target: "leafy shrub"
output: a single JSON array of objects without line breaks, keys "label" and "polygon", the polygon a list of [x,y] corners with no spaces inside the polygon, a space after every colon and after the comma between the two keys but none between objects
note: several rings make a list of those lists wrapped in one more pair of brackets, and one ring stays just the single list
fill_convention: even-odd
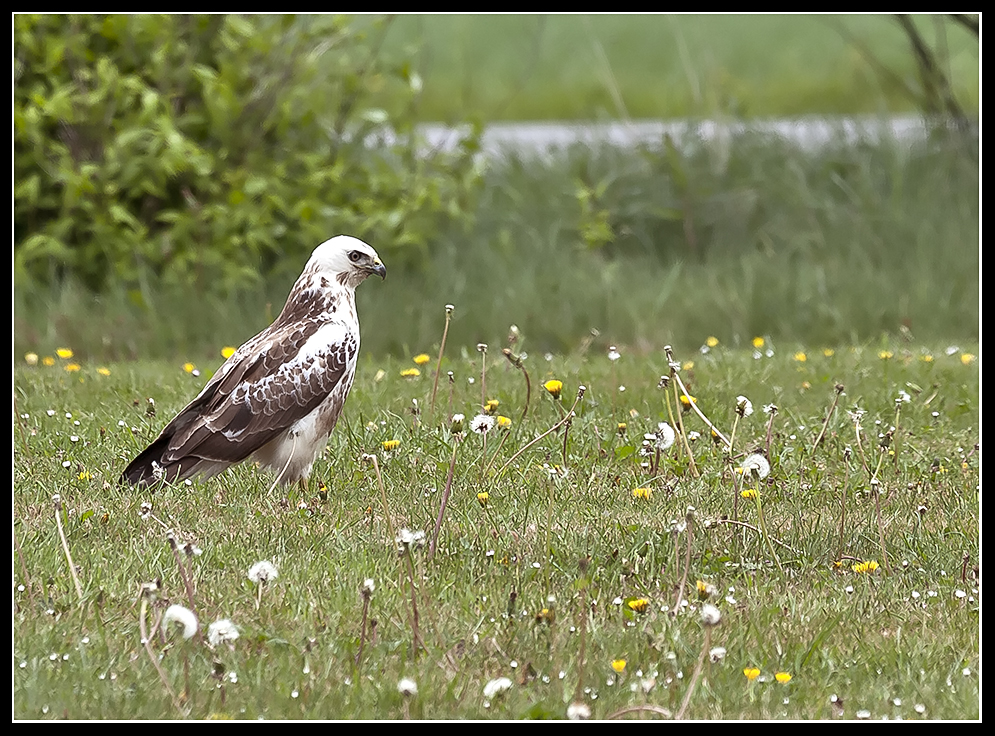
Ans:
[{"label": "leafy shrub", "polygon": [[[231,293],[258,285],[261,278],[296,273],[313,246],[341,231],[369,240],[390,262],[421,263],[439,226],[452,220],[467,224],[478,174],[473,164],[475,133],[453,152],[416,156],[412,122],[421,82],[405,60],[389,60],[377,51],[389,20],[357,22],[343,17],[138,16],[16,16],[14,20],[14,264],[18,282],[56,285],[69,276],[96,291],[156,282]],[[403,100],[395,117],[371,105],[372,96]]]}]

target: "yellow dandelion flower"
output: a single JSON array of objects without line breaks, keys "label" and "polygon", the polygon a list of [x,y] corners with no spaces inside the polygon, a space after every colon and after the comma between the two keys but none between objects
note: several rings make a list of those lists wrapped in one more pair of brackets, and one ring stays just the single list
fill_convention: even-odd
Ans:
[{"label": "yellow dandelion flower", "polygon": [[752,339],[752,344],[755,349],[760,349],[765,345],[765,341],[763,337],[758,336]]},{"label": "yellow dandelion flower", "polygon": [[692,403],[697,404],[697,399],[691,395],[690,400],[688,395],[682,394],[679,399],[683,411],[689,411]]},{"label": "yellow dandelion flower", "polygon": [[617,430],[619,435],[622,436],[626,433],[627,425],[624,421],[617,424]]},{"label": "yellow dandelion flower", "polygon": [[500,415],[496,417],[497,427],[503,429],[511,428],[512,420],[505,416]]},{"label": "yellow dandelion flower", "polygon": [[[536,622],[540,623],[544,622],[551,623],[555,620],[555,614],[553,610],[548,608],[543,608],[536,616]],[[507,564],[507,556],[502,561],[503,564]]]},{"label": "yellow dandelion flower", "polygon": [[867,574],[875,571],[879,566],[877,562],[873,560],[868,561],[864,561],[853,564],[851,569],[856,573],[861,574]]},{"label": "yellow dandelion flower", "polygon": [[30,352],[24,355],[24,359],[27,364],[31,366],[37,366],[39,359],[39,357],[36,353]]},{"label": "yellow dandelion flower", "polygon": [[97,373],[103,376],[110,376],[111,374],[110,370],[108,368],[104,367],[100,367],[97,369]]},{"label": "yellow dandelion flower", "polygon": [[78,479],[83,481],[90,480],[92,475],[88,472],[84,470],[78,473]]},{"label": "yellow dandelion flower", "polygon": [[688,371],[692,370],[694,366],[694,362],[692,361],[688,361],[682,364],[682,370],[687,371]]},{"label": "yellow dandelion flower", "polygon": [[799,351],[794,354],[793,359],[797,362],[801,362],[803,363],[807,361],[807,357],[805,352]]},{"label": "yellow dandelion flower", "polygon": [[776,672],[775,675],[775,679],[778,683],[783,684],[787,684],[792,678],[792,674],[785,672]]},{"label": "yellow dandelion flower", "polygon": [[719,343],[719,339],[713,336],[709,336],[705,342],[708,347],[712,348],[716,347]]},{"label": "yellow dandelion flower", "polygon": [[700,580],[696,581],[696,587],[699,600],[705,600],[716,595],[717,593],[717,589],[713,584]]},{"label": "yellow dandelion flower", "polygon": [[182,368],[187,374],[192,373],[197,368],[193,363],[189,362],[183,364]]},{"label": "yellow dandelion flower", "polygon": [[413,358],[413,362],[417,365],[421,366],[427,364],[430,360],[430,355],[422,353],[418,355]]},{"label": "yellow dandelion flower", "polygon": [[822,351],[825,358],[826,357],[832,357],[835,353],[834,349],[830,348],[826,348]]},{"label": "yellow dandelion flower", "polygon": [[967,365],[971,363],[975,360],[975,356],[970,353],[963,353],[960,357],[962,364]]},{"label": "yellow dandelion flower", "polygon": [[54,358],[50,356],[45,356],[42,360],[42,364],[45,366],[54,366],[55,362]]},{"label": "yellow dandelion flower", "polygon": [[81,369],[80,365],[74,362],[72,362],[65,365],[64,368],[67,372],[77,372]]},{"label": "yellow dandelion flower", "polygon": [[749,681],[754,681],[760,674],[760,669],[753,667],[748,667],[743,670],[744,674]]},{"label": "yellow dandelion flower", "polygon": [[555,399],[559,399],[563,388],[563,384],[562,381],[555,379],[550,379],[543,384],[544,387],[551,396]]},{"label": "yellow dandelion flower", "polygon": [[742,498],[749,499],[756,499],[758,494],[756,489],[745,489],[740,494]]},{"label": "yellow dandelion flower", "polygon": [[477,494],[477,498],[478,502],[482,507],[487,505],[489,499],[489,495],[487,491],[481,492]]},{"label": "yellow dandelion flower", "polygon": [[400,376],[407,378],[412,378],[420,376],[422,374],[418,368],[408,368],[400,371]]},{"label": "yellow dandelion flower", "polygon": [[72,358],[74,354],[72,350],[68,348],[58,348],[56,351],[57,356],[61,359],[66,360]]},{"label": "yellow dandelion flower", "polygon": [[893,356],[893,352],[886,350],[882,350],[877,353],[880,360],[890,360]]},{"label": "yellow dandelion flower", "polygon": [[633,611],[639,613],[644,613],[648,610],[649,600],[644,598],[638,598],[629,601],[627,605]]},{"label": "yellow dandelion flower", "polygon": [[394,439],[389,440],[382,441],[382,446],[385,452],[390,452],[398,448],[400,444],[400,440]]},{"label": "yellow dandelion flower", "polygon": [[491,399],[486,402],[484,409],[487,414],[492,415],[496,413],[498,407],[500,402],[495,399]]},{"label": "yellow dandelion flower", "polygon": [[624,672],[627,663],[625,659],[616,659],[611,662],[611,667],[615,672],[620,674]]},{"label": "yellow dandelion flower", "polygon": [[920,356],[920,359],[922,362],[929,363],[933,362],[934,358],[931,354],[925,354]]},{"label": "yellow dandelion flower", "polygon": [[637,499],[644,500],[649,500],[652,495],[652,489],[648,488],[637,488],[633,490],[633,497]]},{"label": "yellow dandelion flower", "polygon": [[232,356],[235,352],[237,348],[230,346],[226,346],[221,349],[221,353],[222,357],[226,360]]}]

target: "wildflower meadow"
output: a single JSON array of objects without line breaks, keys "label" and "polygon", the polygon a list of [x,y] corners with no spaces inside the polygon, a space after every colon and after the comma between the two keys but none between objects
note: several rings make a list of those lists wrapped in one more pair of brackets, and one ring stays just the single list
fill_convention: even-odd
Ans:
[{"label": "wildflower meadow", "polygon": [[[681,355],[663,347],[639,352],[594,339],[565,354],[528,353],[528,325],[489,345],[424,344],[403,360],[362,356],[351,398],[307,486],[271,489],[272,478],[246,463],[218,476],[143,492],[117,482],[122,468],[203,385],[221,361],[220,350],[211,364],[149,362],[91,364],[68,347],[19,357],[15,368],[13,696],[14,718],[127,719],[624,719],[963,719],[979,717],[979,369],[976,347],[909,342],[805,349],[759,336],[748,346],[729,346],[703,335],[701,349]],[[438,306],[438,335],[459,305]]]}]

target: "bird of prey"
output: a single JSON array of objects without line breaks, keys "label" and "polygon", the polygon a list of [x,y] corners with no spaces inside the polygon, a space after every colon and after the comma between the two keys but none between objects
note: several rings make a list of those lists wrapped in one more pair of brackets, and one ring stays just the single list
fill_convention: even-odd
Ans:
[{"label": "bird of prey", "polygon": [[372,273],[385,278],[387,270],[372,247],[354,237],[338,235],[316,247],[278,317],[271,325],[242,345],[222,365],[200,393],[123,472],[120,480],[143,487],[182,480],[195,475],[213,477],[232,465],[250,458],[277,474],[277,481],[285,485],[306,479],[340,415],[354,379],[360,337],[354,289]]}]

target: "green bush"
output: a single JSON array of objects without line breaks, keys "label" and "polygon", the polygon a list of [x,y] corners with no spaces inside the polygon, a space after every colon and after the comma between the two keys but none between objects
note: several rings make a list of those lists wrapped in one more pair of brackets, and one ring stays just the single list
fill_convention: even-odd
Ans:
[{"label": "green bush", "polygon": [[[378,46],[389,20],[356,22],[343,17],[127,16],[16,16],[14,20],[14,258],[16,283],[57,285],[69,277],[96,291],[125,287],[140,295],[148,282],[231,293],[257,286],[264,277],[296,274],[313,246],[343,231],[368,240],[392,263],[422,263],[429,242],[446,221],[468,222],[477,175],[474,165],[475,134],[455,152],[416,156],[412,120],[422,82],[405,59],[386,58]],[[371,106],[371,96],[404,101],[394,116]]]}]

